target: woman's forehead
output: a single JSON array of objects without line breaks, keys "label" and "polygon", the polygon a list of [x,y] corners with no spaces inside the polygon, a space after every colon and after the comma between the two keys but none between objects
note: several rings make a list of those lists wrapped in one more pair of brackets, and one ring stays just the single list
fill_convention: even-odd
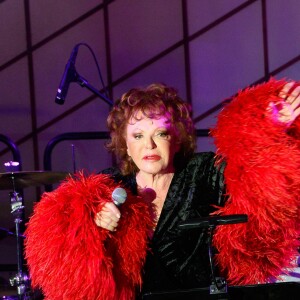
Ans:
[{"label": "woman's forehead", "polygon": [[170,115],[167,111],[163,114],[158,114],[152,113],[154,114],[148,113],[146,114],[141,111],[138,111],[135,113],[129,118],[128,123],[129,124],[135,124],[142,121],[144,122],[148,121],[152,123],[154,122],[157,123],[166,124],[170,124],[171,122]]}]

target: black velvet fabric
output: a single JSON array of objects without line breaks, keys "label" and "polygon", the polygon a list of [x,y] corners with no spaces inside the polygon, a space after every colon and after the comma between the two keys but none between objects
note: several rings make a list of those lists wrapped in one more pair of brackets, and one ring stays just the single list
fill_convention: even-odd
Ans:
[{"label": "black velvet fabric", "polygon": [[[225,190],[223,177],[224,165],[215,168],[215,154],[211,152],[197,153],[185,167],[180,170],[175,172],[155,231],[151,243],[150,241],[151,250],[148,254],[144,270],[143,289],[143,293],[186,288],[204,287],[209,285],[210,281],[210,272],[207,243],[207,234],[206,229],[181,230],[178,226],[180,222],[190,219],[208,216],[214,209],[213,205],[223,206],[225,199],[223,195]],[[117,182],[121,181],[135,193],[137,192],[137,186],[134,176],[122,176],[117,169],[112,168],[102,172],[112,175]]]}]

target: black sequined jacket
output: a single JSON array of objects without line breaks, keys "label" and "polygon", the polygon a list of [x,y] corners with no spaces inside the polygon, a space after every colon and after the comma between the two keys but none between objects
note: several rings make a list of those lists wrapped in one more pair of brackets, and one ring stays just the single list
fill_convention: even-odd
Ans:
[{"label": "black sequined jacket", "polygon": [[[208,216],[214,209],[213,205],[223,206],[225,201],[223,196],[224,190],[224,183],[223,176],[224,166],[215,167],[215,154],[212,152],[197,153],[184,168],[175,173],[168,191],[160,217],[151,242],[151,250],[148,254],[144,270],[143,291],[148,292],[186,288],[208,286],[210,281],[210,272],[207,243],[207,234],[206,229],[187,230],[189,231],[179,229],[179,223],[188,219]],[[114,168],[110,168],[102,172],[110,175],[118,182],[121,182],[135,193],[137,193],[137,187],[135,176],[122,176],[118,169]]]}]

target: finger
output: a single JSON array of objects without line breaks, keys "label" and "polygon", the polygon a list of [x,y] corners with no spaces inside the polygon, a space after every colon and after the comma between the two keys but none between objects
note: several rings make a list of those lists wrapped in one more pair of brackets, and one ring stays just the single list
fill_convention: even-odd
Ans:
[{"label": "finger", "polygon": [[283,89],[279,92],[279,97],[281,98],[285,98],[288,94],[288,93],[292,87],[295,83],[293,80],[292,82],[290,82],[284,85]]},{"label": "finger", "polygon": [[118,225],[118,223],[111,221],[113,220],[106,222],[104,222],[100,220],[100,222],[98,223],[100,227],[104,228],[109,230],[116,229]]},{"label": "finger", "polygon": [[291,106],[294,111],[298,108],[300,107],[300,96],[298,96],[293,102],[291,105]]},{"label": "finger", "polygon": [[118,222],[116,222],[109,218],[104,218],[100,216],[97,216],[95,219],[95,221],[96,225],[105,229],[111,230],[115,230],[118,225]]},{"label": "finger", "polygon": [[116,227],[112,226],[108,226],[106,229],[110,231],[116,231]]},{"label": "finger", "polygon": [[121,215],[120,211],[117,207],[113,202],[109,202],[105,204],[103,208],[105,208],[107,211],[111,212],[112,216],[113,215],[119,219]]},{"label": "finger", "polygon": [[[297,86],[288,97],[288,98],[285,100],[289,103],[293,105],[295,101],[299,97],[300,100],[299,94],[300,96],[300,86]],[[294,107],[292,108],[294,108],[298,107],[296,106]]]},{"label": "finger", "polygon": [[295,110],[294,111],[295,120],[300,114],[300,107],[299,107]]},{"label": "finger", "polygon": [[110,202],[106,202],[103,206],[101,210],[95,215],[94,220],[97,226],[110,230],[110,231],[115,230],[118,225],[118,221],[119,221],[121,215],[119,210],[114,203]]},{"label": "finger", "polygon": [[290,104],[289,107],[287,107],[283,109],[279,112],[280,116],[279,115],[279,120],[282,122],[291,124],[300,114],[300,108],[299,106],[295,109],[292,108]]},{"label": "finger", "polygon": [[104,209],[102,210],[96,214],[95,219],[99,219],[103,221],[104,223],[108,223],[108,222],[112,221],[116,223],[120,220],[120,217],[117,215],[116,215],[110,211]]},{"label": "finger", "polygon": [[285,103],[283,106],[283,107],[279,112],[280,115],[288,118],[293,118],[294,112],[294,110],[290,104]]},{"label": "finger", "polygon": [[116,222],[120,219],[121,215],[119,209],[114,205],[116,204],[110,203],[106,203],[102,208],[100,212],[97,213],[100,217],[105,218],[113,219]]},{"label": "finger", "polygon": [[109,219],[109,220],[111,219],[116,222],[118,222],[120,218],[120,216],[118,213],[117,215],[113,212],[111,212],[111,211],[104,208],[104,209],[97,213],[96,215],[101,218],[104,219]]},{"label": "finger", "polygon": [[117,230],[117,226],[112,225],[108,224],[107,225],[99,224],[96,223],[97,226],[110,231],[115,231]]}]

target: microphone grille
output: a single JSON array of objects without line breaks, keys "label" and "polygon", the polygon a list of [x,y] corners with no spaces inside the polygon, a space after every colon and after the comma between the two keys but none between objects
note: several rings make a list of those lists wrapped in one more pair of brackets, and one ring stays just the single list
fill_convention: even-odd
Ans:
[{"label": "microphone grille", "polygon": [[127,195],[127,193],[125,189],[119,187],[115,189],[114,190],[112,193],[112,199],[115,205],[117,205],[117,206],[122,204],[126,201]]}]

